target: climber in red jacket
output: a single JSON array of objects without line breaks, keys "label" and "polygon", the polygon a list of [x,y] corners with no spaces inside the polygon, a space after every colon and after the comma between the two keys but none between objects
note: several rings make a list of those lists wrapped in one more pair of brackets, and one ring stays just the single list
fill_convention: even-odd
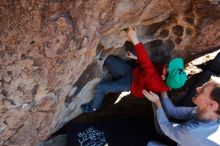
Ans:
[{"label": "climber in red jacket", "polygon": [[104,64],[109,70],[112,76],[113,81],[108,81],[99,83],[96,88],[95,94],[93,99],[90,103],[82,104],[81,107],[83,112],[93,112],[101,107],[105,94],[112,92],[119,92],[126,91],[130,90],[132,95],[139,97],[144,97],[142,90],[150,91],[158,93],[170,90],[171,89],[176,89],[182,87],[185,83],[187,79],[187,76],[184,70],[184,64],[182,58],[175,58],[171,60],[167,66],[162,69],[163,71],[160,72],[150,59],[142,43],[138,41],[136,30],[129,27],[127,33],[128,39],[133,42],[135,51],[137,56],[136,56],[129,52],[127,56],[130,58],[136,59],[136,66],[134,69],[122,59],[116,56],[111,55],[105,60]]}]

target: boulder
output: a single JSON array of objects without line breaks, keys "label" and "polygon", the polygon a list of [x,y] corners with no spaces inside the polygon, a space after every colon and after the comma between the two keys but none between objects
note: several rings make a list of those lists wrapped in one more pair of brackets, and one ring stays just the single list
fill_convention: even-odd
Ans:
[{"label": "boulder", "polygon": [[127,39],[123,30],[129,26],[136,27],[138,31],[138,36],[148,49],[150,57],[155,61],[163,61],[175,56],[181,56],[188,60],[192,60],[195,56],[212,51],[217,50],[220,45],[220,6],[218,1],[212,0],[187,0],[183,1],[179,0],[116,0],[112,1],[106,0],[66,0],[52,1],[44,0],[36,1],[22,0],[18,1],[10,0],[0,0],[0,118],[0,145],[7,146],[32,146],[37,144],[46,139],[66,123],[81,113],[80,104],[89,101],[92,97],[95,86],[105,74],[102,68],[103,61],[110,54],[124,56],[124,44]]}]

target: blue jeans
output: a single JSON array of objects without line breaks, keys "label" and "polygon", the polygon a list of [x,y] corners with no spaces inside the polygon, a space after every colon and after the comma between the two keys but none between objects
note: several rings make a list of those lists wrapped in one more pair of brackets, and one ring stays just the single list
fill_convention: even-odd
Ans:
[{"label": "blue jeans", "polygon": [[104,63],[104,64],[108,69],[110,72],[112,76],[112,81],[100,82],[97,86],[95,92],[94,99],[93,97],[92,105],[93,109],[98,109],[101,107],[104,97],[107,93],[127,91],[129,92],[132,79],[132,67],[128,64],[122,59],[116,56],[109,55],[111,56],[108,56]]}]

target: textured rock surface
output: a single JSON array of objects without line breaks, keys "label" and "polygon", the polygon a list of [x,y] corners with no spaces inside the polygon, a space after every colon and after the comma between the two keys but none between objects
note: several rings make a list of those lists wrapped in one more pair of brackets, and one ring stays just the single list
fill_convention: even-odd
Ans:
[{"label": "textured rock surface", "polygon": [[188,0],[184,1],[178,0],[156,0],[152,1],[148,0],[116,0],[112,1],[106,0],[89,0],[85,1],[81,0],[61,0],[57,1],[41,0],[0,0],[0,118],[0,145],[9,146],[32,146],[42,141],[68,121],[81,113],[78,105],[91,99],[94,87],[102,76],[102,71],[101,67],[104,59],[108,54],[116,54],[123,55],[123,46],[126,39],[125,33],[121,30],[129,25],[137,27],[140,40],[149,48],[149,53],[153,60],[160,61],[166,60],[177,55],[190,59],[199,54],[217,49],[220,45],[220,6],[218,1],[212,0],[208,1],[204,0]]}]

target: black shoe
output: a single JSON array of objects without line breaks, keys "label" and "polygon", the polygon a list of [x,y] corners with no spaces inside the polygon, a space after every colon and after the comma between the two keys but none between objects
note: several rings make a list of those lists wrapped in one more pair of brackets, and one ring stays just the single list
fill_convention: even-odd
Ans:
[{"label": "black shoe", "polygon": [[95,108],[94,110],[91,103],[85,103],[87,104],[82,104],[81,106],[82,112],[86,113],[90,113],[95,112]]}]

